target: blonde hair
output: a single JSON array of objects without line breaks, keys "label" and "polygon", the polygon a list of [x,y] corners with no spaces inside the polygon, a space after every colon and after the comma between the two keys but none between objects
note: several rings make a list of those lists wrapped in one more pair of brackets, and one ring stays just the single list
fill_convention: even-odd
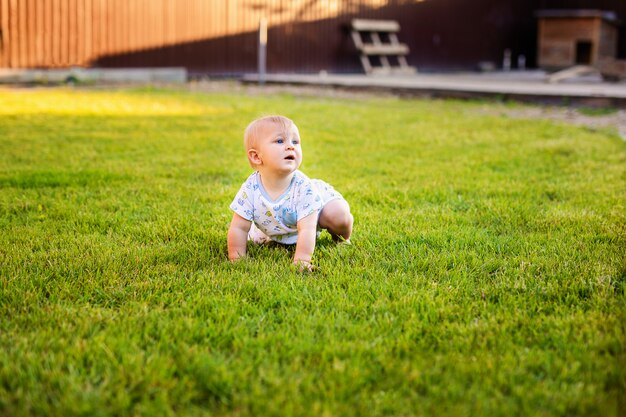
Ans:
[{"label": "blonde hair", "polygon": [[295,126],[295,123],[290,119],[284,116],[279,115],[263,116],[255,120],[250,123],[245,130],[244,135],[244,147],[250,164],[252,168],[255,168],[255,164],[251,161],[248,151],[256,146],[256,142],[259,136],[259,132],[264,125],[269,124],[274,124],[279,126],[286,132],[291,126]]}]

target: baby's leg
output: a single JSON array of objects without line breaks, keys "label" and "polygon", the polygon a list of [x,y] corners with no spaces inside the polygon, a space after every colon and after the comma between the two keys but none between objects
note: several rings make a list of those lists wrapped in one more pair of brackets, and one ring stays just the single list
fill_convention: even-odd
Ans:
[{"label": "baby's leg", "polygon": [[318,223],[320,227],[326,229],[332,236],[335,241],[349,240],[352,232],[353,224],[353,216],[351,215],[348,203],[342,199],[336,199],[327,203],[323,208],[319,216]]},{"label": "baby's leg", "polygon": [[253,222],[251,226],[250,230],[248,234],[248,240],[250,240],[257,244],[265,244],[270,242],[272,240],[259,229],[258,228]]}]

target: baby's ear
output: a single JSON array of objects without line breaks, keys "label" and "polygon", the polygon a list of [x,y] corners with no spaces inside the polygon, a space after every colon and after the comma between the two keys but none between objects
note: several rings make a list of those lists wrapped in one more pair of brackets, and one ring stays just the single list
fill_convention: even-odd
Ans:
[{"label": "baby's ear", "polygon": [[256,150],[252,148],[247,151],[249,161],[253,164],[257,165],[261,165],[262,163],[262,161],[257,151]]}]

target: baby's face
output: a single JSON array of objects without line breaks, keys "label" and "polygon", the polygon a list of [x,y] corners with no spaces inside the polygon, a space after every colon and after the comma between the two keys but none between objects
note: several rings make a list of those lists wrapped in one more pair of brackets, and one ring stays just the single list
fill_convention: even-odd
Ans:
[{"label": "baby's face", "polygon": [[298,169],[302,162],[302,152],[299,134],[297,127],[292,124],[286,127],[273,123],[268,123],[260,129],[256,146],[259,157],[262,162],[259,169],[270,170],[274,173],[287,175]]}]

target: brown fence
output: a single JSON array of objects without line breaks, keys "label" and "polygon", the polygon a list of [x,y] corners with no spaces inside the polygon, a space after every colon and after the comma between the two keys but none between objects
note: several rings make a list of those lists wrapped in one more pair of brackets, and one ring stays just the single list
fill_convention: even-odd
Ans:
[{"label": "brown fence", "polygon": [[[132,67],[183,66],[193,73],[228,74],[256,71],[256,31],[260,17],[267,17],[269,25],[267,60],[269,71],[312,72],[323,70],[338,72],[360,71],[360,64],[345,27],[352,17],[359,17],[398,20],[403,28],[399,38],[411,48],[409,63],[421,69],[473,69],[481,60],[500,64],[504,49],[511,49],[514,57],[524,54],[529,67],[534,64],[536,53],[536,23],[533,11],[568,1],[547,0],[0,0],[0,67],[19,68],[48,68],[78,66]],[[582,8],[601,2],[604,8],[613,8],[624,20],[624,0],[578,0]]]},{"label": "brown fence", "polygon": [[[365,12],[390,2],[379,0],[341,1],[237,0],[0,0],[0,66],[13,68],[87,66],[96,65],[102,60],[125,66],[125,60],[135,64],[137,60],[132,58],[133,54],[144,52],[149,61],[155,61],[154,54],[162,54],[156,65],[189,65],[204,68],[214,67],[223,71],[234,70],[240,63],[239,55],[247,55],[256,48],[254,33],[261,17],[266,15],[272,28],[284,27],[288,36],[291,27],[308,22],[330,20],[342,15]],[[181,46],[193,49],[193,44],[215,40],[220,46],[204,52],[195,50],[184,56],[183,62],[176,62],[178,53],[171,52]],[[321,27],[321,31],[315,34],[317,43],[326,44],[337,28]],[[300,46],[274,40],[285,54]]]}]

